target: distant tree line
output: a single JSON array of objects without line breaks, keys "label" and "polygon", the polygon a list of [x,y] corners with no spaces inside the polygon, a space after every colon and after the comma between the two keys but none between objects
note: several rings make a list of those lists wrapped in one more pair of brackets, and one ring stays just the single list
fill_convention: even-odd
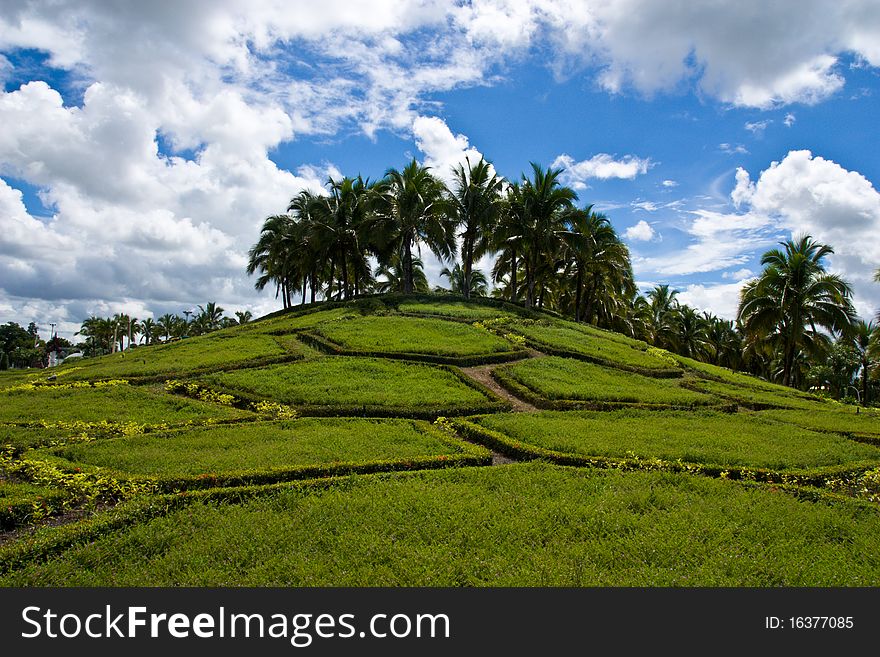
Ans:
[{"label": "distant tree line", "polygon": [[327,180],[326,193],[302,191],[290,201],[286,213],[266,217],[259,238],[248,253],[247,274],[256,275],[255,288],[273,287],[285,309],[299,303],[349,299],[369,292],[430,292],[420,255],[423,247],[448,264],[441,272],[450,288],[435,288],[434,292],[454,292],[467,298],[489,294],[489,278],[474,265],[486,255],[495,256],[491,271],[492,295],[531,308],[553,310],[578,321],[620,332],[685,356],[753,374],[791,386],[822,391],[837,398],[853,397],[864,403],[877,399],[875,367],[880,356],[880,335],[874,322],[860,321],[853,308],[850,284],[825,270],[824,259],[834,251],[806,236],[790,240],[763,256],[761,274],[743,289],[737,320],[725,320],[678,302],[677,291],[659,284],[642,296],[635,285],[629,251],[606,216],[589,205],[579,207],[577,192],[559,182],[560,170],[532,164],[530,173],[513,182],[500,178],[484,159],[455,166],[450,187],[414,160],[401,170],[391,168],[376,182],[359,177]]}]

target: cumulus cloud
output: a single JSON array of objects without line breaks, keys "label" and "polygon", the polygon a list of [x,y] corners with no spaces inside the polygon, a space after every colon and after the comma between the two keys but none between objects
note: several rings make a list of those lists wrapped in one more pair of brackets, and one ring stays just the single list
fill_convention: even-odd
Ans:
[{"label": "cumulus cloud", "polygon": [[644,220],[640,220],[638,223],[627,228],[624,234],[627,239],[638,241],[649,241],[655,238],[656,234],[655,230],[649,223]]},{"label": "cumulus cloud", "polygon": [[790,127],[796,122],[796,118],[794,114],[789,112],[784,116],[783,122],[786,127]]},{"label": "cumulus cloud", "polygon": [[483,156],[477,149],[469,145],[469,140],[464,134],[458,134],[454,135],[445,122],[441,118],[418,116],[413,123],[412,129],[417,148],[425,154],[425,165],[432,168],[433,173],[449,185],[452,184],[452,174],[453,168],[462,165],[466,167],[468,161],[472,164],[476,164]]},{"label": "cumulus cloud", "polygon": [[[828,258],[827,266],[853,284],[856,309],[864,317],[871,317],[880,305],[880,287],[871,279],[880,259],[880,194],[863,175],[805,150],[789,152],[780,162],[774,162],[753,181],[747,171],[738,168],[731,198],[739,212],[721,212],[702,209],[689,211],[691,217],[685,229],[692,241],[679,252],[640,259],[636,264],[639,271],[675,275],[717,271],[745,264],[787,237],[809,234],[818,241],[833,246],[835,253]],[[735,279],[752,272],[742,270],[730,276]]]},{"label": "cumulus cloud", "polygon": [[630,180],[641,174],[645,174],[652,164],[649,158],[642,158],[632,155],[627,155],[619,159],[609,154],[600,153],[587,160],[575,161],[569,154],[562,154],[556,157],[551,166],[564,169],[559,180],[577,189],[585,189],[587,185],[586,181],[590,179],[608,180],[613,178]]},{"label": "cumulus cloud", "polygon": [[678,298],[680,302],[688,305],[700,311],[710,312],[722,318],[734,320],[737,316],[740,293],[746,281],[742,280],[734,283],[708,284],[689,284],[683,289],[679,291]]},{"label": "cumulus cloud", "polygon": [[750,132],[756,136],[761,137],[766,129],[773,121],[770,119],[765,119],[765,120],[750,122],[746,122],[744,125],[744,129]]}]

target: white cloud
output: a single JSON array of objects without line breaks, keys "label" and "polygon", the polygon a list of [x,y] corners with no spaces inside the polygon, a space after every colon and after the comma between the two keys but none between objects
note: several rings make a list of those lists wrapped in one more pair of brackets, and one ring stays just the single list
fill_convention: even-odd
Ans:
[{"label": "white cloud", "polygon": [[[754,182],[743,168],[737,170],[735,186],[731,196],[740,211],[728,213],[704,210],[691,211],[692,218],[686,229],[692,240],[686,247],[672,254],[661,254],[634,262],[639,272],[658,272],[669,276],[716,271],[745,264],[785,238],[806,234],[818,241],[833,246],[835,253],[826,260],[829,270],[840,274],[853,285],[855,307],[863,317],[872,316],[880,306],[880,287],[871,280],[880,260],[880,195],[866,177],[803,149],[789,152],[780,162],[773,162]],[[734,279],[747,273],[744,269],[732,275]]]},{"label": "white cloud", "polygon": [[452,181],[452,169],[460,164],[467,167],[467,159],[473,165],[480,161],[483,156],[478,150],[469,145],[469,139],[464,135],[460,134],[454,135],[441,118],[418,116],[413,123],[412,129],[417,148],[425,154],[425,165],[432,168],[433,173],[449,185]]},{"label": "white cloud", "polygon": [[732,280],[739,282],[752,278],[754,276],[754,272],[747,268],[743,268],[733,272],[725,272],[722,274],[722,278]]},{"label": "white cloud", "polygon": [[724,142],[719,144],[719,150],[724,153],[729,154],[747,154],[750,152],[741,144],[733,145],[729,143]]},{"label": "white cloud", "polygon": [[794,114],[789,112],[784,116],[783,122],[786,127],[790,127],[796,122],[796,118]]},{"label": "white cloud", "polygon": [[678,186],[678,182],[668,179],[661,182],[662,186],[666,188],[672,188]]},{"label": "white cloud", "polygon": [[627,228],[624,234],[627,239],[638,241],[649,241],[655,238],[656,232],[650,224],[644,220],[640,220],[638,223]]},{"label": "white cloud", "polygon": [[746,122],[744,125],[744,129],[752,133],[757,137],[761,137],[766,129],[773,121],[770,118],[765,120],[758,121],[752,122]]},{"label": "white cloud", "polygon": [[563,172],[560,176],[561,181],[577,189],[583,189],[587,187],[586,180],[595,179],[605,180],[614,178],[630,180],[641,174],[645,174],[652,164],[649,158],[642,158],[632,155],[627,155],[617,160],[611,154],[600,153],[587,160],[577,161],[567,154],[560,154],[550,165],[554,168],[564,168]]},{"label": "white cloud", "polygon": [[733,320],[737,317],[740,293],[745,282],[744,280],[733,283],[725,284],[688,284],[685,289],[679,291],[678,299],[681,303],[686,304],[700,311],[708,311],[722,318]]}]

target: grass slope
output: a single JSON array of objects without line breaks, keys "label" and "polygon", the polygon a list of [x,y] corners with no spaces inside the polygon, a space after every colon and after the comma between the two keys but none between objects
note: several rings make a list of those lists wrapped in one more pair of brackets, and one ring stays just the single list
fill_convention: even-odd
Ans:
[{"label": "grass slope", "polygon": [[657,379],[621,370],[614,369],[575,359],[556,357],[530,359],[500,368],[496,372],[496,377],[503,381],[506,376],[547,400],[565,400],[657,404],[680,406],[709,405],[717,402],[717,398],[682,388],[676,379]]},{"label": "grass slope", "polygon": [[726,481],[668,474],[581,470],[536,464],[487,469],[466,469],[348,479],[328,488],[308,491],[294,489],[234,506],[198,503],[75,547],[45,563],[34,563],[0,578],[5,586],[130,586],[153,585],[222,586],[597,586],[878,586],[880,576],[880,512],[863,504],[802,502],[788,495]]},{"label": "grass slope", "polygon": [[851,441],[835,435],[819,433],[749,414],[732,414],[707,411],[652,411],[629,409],[605,412],[545,412],[530,414],[502,414],[483,416],[477,419],[479,425],[507,435],[521,442],[562,453],[620,458],[630,456],[715,465],[756,467],[776,470],[803,469],[870,462],[880,463],[880,448]]},{"label": "grass slope", "polygon": [[130,475],[191,475],[310,466],[334,463],[358,463],[446,455],[460,451],[426,422],[407,420],[375,420],[351,418],[309,419],[282,422],[210,427],[161,435],[138,436],[99,441],[42,451],[79,466],[99,466]]},{"label": "grass slope", "polygon": [[205,385],[256,398],[260,398],[292,405],[305,412],[316,409],[336,408],[340,410],[368,412],[397,410],[401,412],[428,408],[435,414],[462,412],[491,407],[492,403],[486,395],[467,385],[451,371],[437,366],[376,358],[325,357],[317,359],[257,369],[240,370],[208,375],[203,378]]}]

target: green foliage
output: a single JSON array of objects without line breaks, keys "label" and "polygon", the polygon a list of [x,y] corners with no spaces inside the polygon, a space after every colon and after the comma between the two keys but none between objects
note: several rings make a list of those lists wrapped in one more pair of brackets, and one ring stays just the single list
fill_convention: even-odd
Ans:
[{"label": "green foliage", "polygon": [[399,312],[420,315],[433,315],[443,317],[474,321],[499,317],[515,317],[510,312],[469,302],[413,302],[401,303],[398,307]]},{"label": "green foliage", "polygon": [[683,384],[696,391],[734,401],[745,407],[758,410],[766,408],[798,408],[807,410],[827,408],[829,404],[814,396],[800,393],[791,389],[775,387],[782,392],[768,391],[715,381],[697,379],[688,381]]},{"label": "green foliage", "polygon": [[854,408],[849,409],[845,407],[828,405],[828,409],[782,410],[771,410],[761,411],[759,415],[806,428],[822,431],[828,431],[850,435],[875,436],[880,440],[880,412],[869,409],[863,409],[857,414]]},{"label": "green foliage", "polygon": [[440,465],[457,455],[488,456],[487,452],[441,433],[424,422],[409,420],[386,420],[347,418],[311,419],[214,427],[76,444],[33,452],[30,458],[45,458],[63,468],[98,466],[121,477],[155,476],[163,489],[191,485],[187,478],[213,485],[233,479],[254,481],[256,473],[263,473],[262,481],[331,474],[327,467],[352,469],[394,463],[402,467],[418,465],[422,467],[429,461],[435,461]]},{"label": "green foliage", "polygon": [[69,497],[65,492],[44,486],[40,486],[29,483],[13,481],[0,478],[0,530],[7,530],[28,522],[32,522],[44,518],[61,509],[69,502]]},{"label": "green foliage", "polygon": [[657,379],[570,358],[548,357],[531,359],[496,369],[495,376],[503,384],[509,378],[547,400],[593,401],[656,404],[679,406],[707,405],[717,403],[715,398],[682,388],[675,379]]},{"label": "green foliage", "polygon": [[353,351],[377,353],[397,353],[451,356],[468,356],[510,351],[512,346],[509,342],[465,324],[437,319],[388,316],[369,316],[320,325],[317,330],[320,334],[331,341]]},{"label": "green foliage", "polygon": [[207,386],[234,393],[249,399],[271,400],[294,406],[307,415],[327,408],[326,415],[335,409],[337,414],[375,414],[379,412],[409,415],[417,411],[424,417],[472,412],[499,406],[482,392],[466,384],[449,369],[424,364],[372,358],[327,357],[312,361],[305,361],[259,369],[240,370],[208,375],[202,379]]},{"label": "green foliage", "polygon": [[212,418],[216,420],[245,418],[251,415],[244,411],[164,394],[159,387],[122,385],[110,387],[63,388],[55,389],[48,387],[37,393],[26,391],[12,392],[0,391],[0,423],[24,423],[38,426],[46,422],[80,421],[87,422],[117,422],[143,424],[158,424],[205,420]]},{"label": "green foliage", "polygon": [[[727,481],[670,474],[576,470],[540,464],[488,469],[464,469],[346,479],[330,485],[267,489],[265,495],[248,499],[246,492],[234,493],[240,504],[216,504],[213,492],[194,497],[193,503],[166,497],[116,516],[58,538],[72,546],[65,554],[43,561],[38,555],[60,549],[42,536],[30,550],[6,549],[2,561],[17,568],[0,580],[5,586],[136,586],[140,585],[195,586],[548,586],[808,586],[873,585],[880,580],[880,514],[856,502],[803,502],[789,495]],[[148,518],[165,509],[168,515]]]},{"label": "green foliage", "polygon": [[[125,376],[132,379],[143,378],[157,380],[173,375],[186,375],[262,362],[267,363],[293,359],[301,355],[302,347],[297,341],[285,341],[282,345],[276,337],[255,331],[245,332],[222,331],[166,344],[143,347],[128,351],[79,361],[69,376],[73,379],[89,379]],[[57,373],[62,376],[66,370],[63,365]]]},{"label": "green foliage", "polygon": [[644,349],[628,346],[620,341],[589,334],[580,329],[540,322],[521,322],[513,325],[510,329],[523,335],[538,349],[556,355],[584,359],[604,365],[659,375],[676,375],[681,371],[671,366],[666,359],[647,353]]},{"label": "green foliage", "polygon": [[749,414],[730,414],[707,411],[653,411],[628,409],[605,412],[546,412],[527,414],[504,414],[481,416],[477,421],[479,425],[507,435],[517,441],[559,453],[616,458],[633,457],[725,466],[743,466],[781,471],[880,462],[880,449],[830,434],[819,433]]},{"label": "green foliage", "polygon": [[0,353],[0,371],[5,371],[9,369],[9,360],[6,351]]}]

